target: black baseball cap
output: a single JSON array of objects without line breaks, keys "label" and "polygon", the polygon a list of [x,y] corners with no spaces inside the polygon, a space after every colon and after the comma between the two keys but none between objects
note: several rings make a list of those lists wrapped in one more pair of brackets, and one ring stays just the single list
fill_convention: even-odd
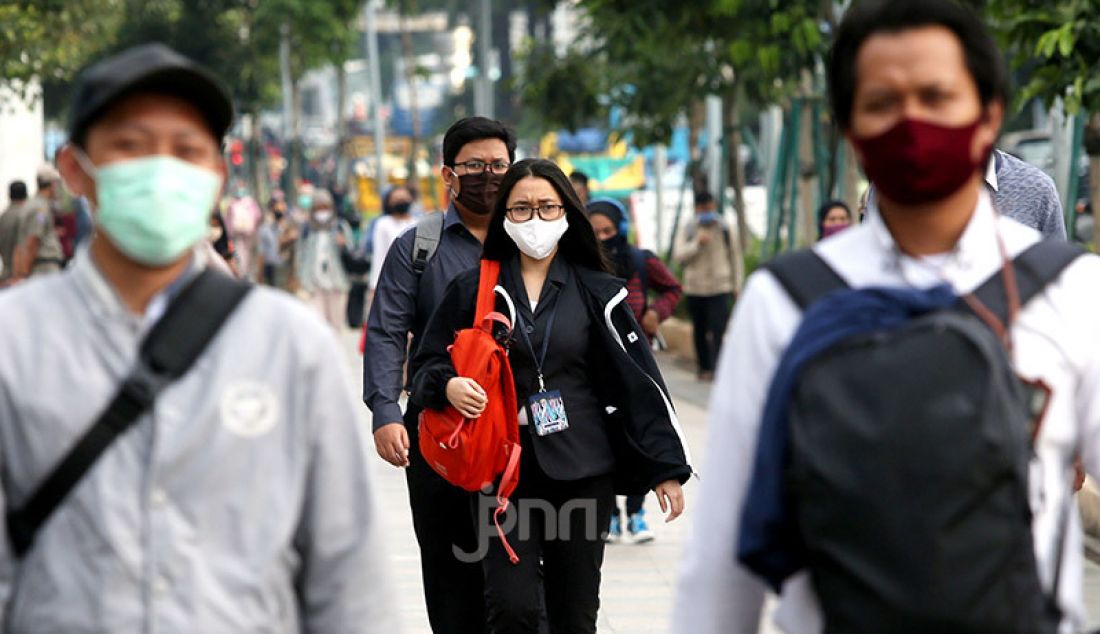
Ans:
[{"label": "black baseball cap", "polygon": [[79,77],[73,100],[69,130],[70,139],[79,145],[83,144],[89,127],[121,98],[139,92],[153,92],[171,95],[192,103],[202,114],[219,143],[228,131],[233,119],[233,106],[227,91],[211,73],[193,61],[163,44],[152,43],[134,47],[97,62],[84,70]]}]

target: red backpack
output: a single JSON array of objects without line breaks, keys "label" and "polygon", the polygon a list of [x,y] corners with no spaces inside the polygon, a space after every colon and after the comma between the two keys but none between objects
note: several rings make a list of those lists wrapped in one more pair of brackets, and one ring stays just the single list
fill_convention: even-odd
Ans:
[{"label": "red backpack", "polygon": [[518,485],[521,448],[518,424],[518,408],[513,377],[506,349],[493,337],[493,325],[499,323],[512,330],[511,320],[494,310],[495,301],[494,290],[499,277],[500,263],[482,259],[479,288],[473,326],[458,332],[449,351],[458,376],[475,380],[487,392],[488,402],[485,410],[478,419],[467,419],[449,404],[444,410],[424,410],[419,417],[419,448],[426,462],[449,483],[472,492],[483,490],[502,475],[497,494],[498,506],[493,518],[499,535],[512,563],[518,563],[518,557],[505,538],[499,518],[507,510],[510,496]]}]

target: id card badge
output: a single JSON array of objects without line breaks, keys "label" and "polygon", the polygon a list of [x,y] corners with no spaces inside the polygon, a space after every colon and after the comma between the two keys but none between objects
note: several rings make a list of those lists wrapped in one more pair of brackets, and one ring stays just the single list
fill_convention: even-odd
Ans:
[{"label": "id card badge", "polygon": [[532,423],[538,436],[545,436],[563,431],[569,428],[569,425],[561,392],[557,390],[540,392],[530,397],[528,403],[532,419]]}]

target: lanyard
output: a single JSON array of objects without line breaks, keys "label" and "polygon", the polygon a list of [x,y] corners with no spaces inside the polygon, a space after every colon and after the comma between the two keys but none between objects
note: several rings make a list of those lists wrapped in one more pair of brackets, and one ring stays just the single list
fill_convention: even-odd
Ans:
[{"label": "lanyard", "polygon": [[540,392],[546,392],[544,380],[543,366],[548,352],[552,331],[558,308],[559,295],[555,300],[547,321],[547,325],[542,347],[541,353],[537,354],[528,335],[527,328],[525,324],[526,321],[521,314],[516,313],[521,326],[520,332],[528,348],[531,352],[537,370]]}]

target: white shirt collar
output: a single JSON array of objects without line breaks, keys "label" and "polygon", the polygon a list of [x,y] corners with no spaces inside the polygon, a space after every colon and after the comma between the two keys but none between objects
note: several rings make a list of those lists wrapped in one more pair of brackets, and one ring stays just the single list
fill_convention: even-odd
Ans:
[{"label": "white shirt collar", "polygon": [[990,156],[987,167],[985,177],[986,184],[995,192],[999,191],[999,183],[997,173],[997,161],[996,154],[997,150],[993,150]]},{"label": "white shirt collar", "polygon": [[[957,244],[950,252],[956,265],[964,269],[969,268],[975,262],[986,258],[991,254],[999,257],[997,217],[989,192],[982,188],[979,193],[977,206]],[[874,237],[875,243],[882,253],[893,255],[895,266],[903,258],[909,257],[902,254],[877,208],[877,203],[873,203],[873,213],[868,214],[866,224]]]}]

